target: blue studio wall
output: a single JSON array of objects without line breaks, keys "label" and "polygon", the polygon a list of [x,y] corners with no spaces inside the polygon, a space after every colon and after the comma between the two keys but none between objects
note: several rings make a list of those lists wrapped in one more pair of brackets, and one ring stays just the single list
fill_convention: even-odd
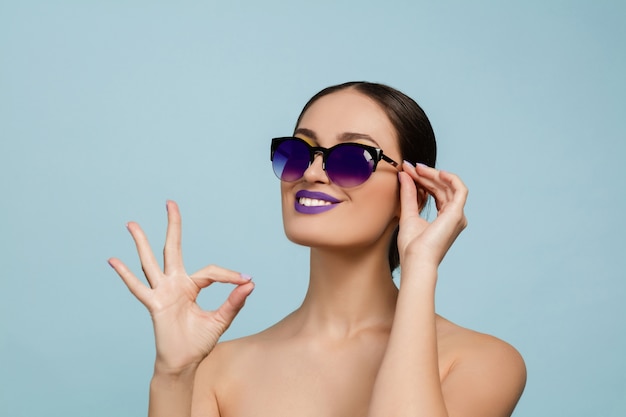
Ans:
[{"label": "blue studio wall", "polygon": [[[439,167],[459,174],[471,190],[467,210],[470,224],[441,267],[437,299],[439,313],[459,324],[499,336],[516,346],[525,358],[530,378],[514,416],[626,416],[626,238],[625,164],[626,148],[626,3],[615,1],[338,1],[294,2],[3,1],[0,9],[0,416],[144,416],[154,354],[150,317],[105,262],[111,256],[120,257],[140,272],[133,245],[123,225],[133,219],[143,226],[157,251],[164,240],[166,199],[176,199],[184,218],[184,254],[190,271],[212,262],[253,275],[257,288],[225,338],[239,337],[266,328],[298,306],[306,289],[308,252],[286,241],[282,231],[278,184],[269,167],[269,138],[289,134],[302,105],[318,90],[333,83],[360,79],[388,83],[415,98],[428,112],[439,140]],[[202,293],[201,304],[209,309],[225,296],[223,287]]]}]

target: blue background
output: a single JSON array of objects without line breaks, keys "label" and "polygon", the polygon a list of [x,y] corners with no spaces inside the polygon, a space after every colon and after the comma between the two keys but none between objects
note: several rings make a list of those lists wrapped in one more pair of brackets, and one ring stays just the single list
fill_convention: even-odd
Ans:
[{"label": "blue background", "polygon": [[[282,232],[278,184],[269,167],[269,138],[290,133],[303,103],[326,85],[360,79],[388,83],[415,98],[428,112],[439,140],[439,167],[460,174],[470,189],[467,213],[470,224],[442,265],[437,298],[439,313],[461,325],[497,335],[515,345],[526,359],[530,379],[515,416],[626,416],[626,246],[625,139],[626,93],[626,4],[619,1],[322,1],[310,2],[158,2],[0,1],[0,416],[87,416],[144,415],[154,354],[150,317],[105,262],[109,256],[121,257],[140,273],[133,244],[123,225],[130,220],[141,222],[158,253],[165,233],[165,199],[177,199],[183,212],[185,257],[190,271],[212,262],[253,275],[258,287],[225,338],[259,332],[297,307],[306,289],[308,251],[288,242]],[[224,287],[203,292],[200,303],[209,309],[224,297]]]}]

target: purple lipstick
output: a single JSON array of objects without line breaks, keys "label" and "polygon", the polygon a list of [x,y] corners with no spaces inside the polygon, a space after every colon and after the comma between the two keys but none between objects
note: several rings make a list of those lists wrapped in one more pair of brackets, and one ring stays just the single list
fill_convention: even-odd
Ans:
[{"label": "purple lipstick", "polygon": [[341,201],[327,194],[320,192],[316,192],[304,190],[301,190],[296,193],[294,206],[296,211],[303,214],[317,214],[325,212],[337,206]]}]

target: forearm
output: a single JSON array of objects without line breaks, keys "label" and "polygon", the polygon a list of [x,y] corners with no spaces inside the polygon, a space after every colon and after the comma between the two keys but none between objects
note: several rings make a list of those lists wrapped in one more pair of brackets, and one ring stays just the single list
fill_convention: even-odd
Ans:
[{"label": "forearm", "polygon": [[160,371],[156,369],[150,384],[149,410],[148,417],[177,417],[190,416],[193,390],[197,365],[180,373],[174,374]]},{"label": "forearm", "polygon": [[437,266],[430,263],[408,263],[402,267],[401,285],[392,329],[387,349],[376,380],[368,417],[409,417],[426,416],[430,417],[447,416],[440,383],[434,298],[437,275]]}]

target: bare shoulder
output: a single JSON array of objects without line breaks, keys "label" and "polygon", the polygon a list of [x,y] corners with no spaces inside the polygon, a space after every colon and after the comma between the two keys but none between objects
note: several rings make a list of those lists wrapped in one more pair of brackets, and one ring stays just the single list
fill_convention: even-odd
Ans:
[{"label": "bare shoulder", "polygon": [[[450,415],[509,416],[520,398],[526,384],[526,368],[523,358],[513,346],[493,336],[461,327],[439,316],[437,326],[443,389]],[[452,412],[459,409],[459,413]]]},{"label": "bare shoulder", "polygon": [[197,417],[219,416],[218,407],[218,398],[223,397],[224,393],[229,391],[231,387],[237,383],[237,376],[246,375],[246,369],[254,361],[252,352],[256,350],[257,336],[250,336],[218,343],[211,353],[202,361],[197,370],[195,378],[192,403],[192,416]]},{"label": "bare shoulder", "polygon": [[247,358],[257,349],[260,340],[262,339],[261,334],[256,334],[248,336],[218,343],[211,353],[202,361],[197,371],[196,384],[206,384],[210,385],[211,380],[218,379],[221,385],[225,379],[233,370],[232,368],[238,363],[245,363]]},{"label": "bare shoulder", "polygon": [[460,326],[442,317],[438,317],[437,327],[440,350],[454,362],[450,364],[452,369],[461,362],[468,361],[486,362],[481,365],[487,365],[491,363],[496,363],[512,371],[525,371],[525,367],[523,359],[519,352],[510,344],[496,337]]}]

